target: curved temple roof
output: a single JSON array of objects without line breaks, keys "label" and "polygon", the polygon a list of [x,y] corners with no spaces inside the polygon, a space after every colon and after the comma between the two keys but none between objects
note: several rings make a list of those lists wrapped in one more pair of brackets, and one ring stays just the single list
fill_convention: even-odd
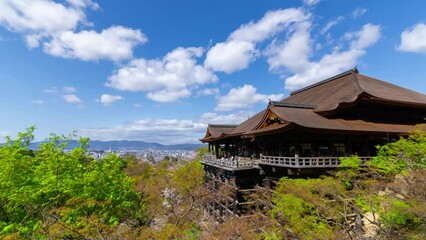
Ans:
[{"label": "curved temple roof", "polygon": [[212,139],[217,139],[227,135],[228,134],[232,132],[238,125],[228,125],[212,124],[208,124],[208,126],[206,134],[204,138],[200,139],[200,141],[204,142],[208,141]]},{"label": "curved temple roof", "polygon": [[[279,102],[270,102],[267,108],[245,121],[239,125],[226,128],[223,128],[224,125],[209,125],[205,138],[201,139],[202,142],[237,136],[247,137],[281,131],[296,126],[313,129],[322,129],[338,131],[380,132],[399,133],[408,133],[414,126],[408,125],[380,123],[376,123],[359,120],[330,119],[325,116],[338,110],[342,106],[354,103],[360,99],[367,99],[368,101],[381,102],[389,104],[405,106],[411,106],[426,109],[426,95],[407,89],[373,78],[360,74],[356,68],[291,93],[289,97]],[[270,116],[274,116],[273,123],[269,124],[264,121],[271,121]]]},{"label": "curved temple roof", "polygon": [[346,72],[291,93],[292,94],[281,102],[288,103],[310,104],[316,106],[314,111],[320,114],[336,110],[340,105],[354,102],[361,96],[367,96],[371,98],[385,102],[391,102],[395,104],[408,105],[416,105],[426,107],[426,95],[404,88],[370,77],[360,74],[357,69],[353,69]]}]

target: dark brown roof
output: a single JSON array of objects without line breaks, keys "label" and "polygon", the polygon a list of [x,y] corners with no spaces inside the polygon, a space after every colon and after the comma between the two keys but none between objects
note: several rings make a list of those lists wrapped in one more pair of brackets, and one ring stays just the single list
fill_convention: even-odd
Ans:
[{"label": "dark brown roof", "polygon": [[256,127],[259,122],[260,121],[261,121],[266,110],[264,110],[260,112],[243,122],[234,129],[231,133],[232,136],[240,135],[246,132],[250,131]]},{"label": "dark brown roof", "polygon": [[212,124],[208,124],[208,126],[206,134],[204,138],[200,139],[200,141],[204,142],[209,140],[211,139],[215,139],[223,137],[231,133],[237,126],[238,125],[228,125]]},{"label": "dark brown roof", "polygon": [[[294,126],[298,126],[313,129],[322,129],[338,131],[375,132],[402,133],[407,133],[415,127],[412,125],[390,124],[384,123],[376,123],[359,120],[331,119],[325,117],[324,113],[335,111],[339,106],[356,102],[359,99],[364,99],[401,105],[415,106],[423,108],[426,108],[426,95],[416,92],[379,80],[360,74],[356,68],[333,77],[312,85],[291,93],[289,97],[279,102],[270,102],[267,109],[262,111],[235,127],[230,131],[225,133],[223,130],[216,134],[212,133],[209,138],[206,133],[205,139],[212,140],[228,137],[243,136],[249,137],[253,135],[266,134],[285,130]],[[283,123],[259,128],[271,110]]]},{"label": "dark brown roof", "polygon": [[356,69],[342,73],[336,76],[312,85],[294,92],[287,98],[281,101],[285,103],[299,103],[315,105],[316,107],[314,111],[319,113],[323,112],[332,111],[338,108],[342,104],[355,102],[360,97],[367,96],[376,100],[391,102],[408,105],[416,105],[426,107],[426,95],[403,88],[383,81],[360,74]]},{"label": "dark brown roof", "polygon": [[390,124],[369,122],[361,120],[328,119],[314,112],[310,109],[295,108],[283,107],[273,107],[269,108],[279,117],[286,121],[293,123],[300,126],[309,128],[348,131],[373,132],[405,133],[414,128],[414,126],[412,125]]}]

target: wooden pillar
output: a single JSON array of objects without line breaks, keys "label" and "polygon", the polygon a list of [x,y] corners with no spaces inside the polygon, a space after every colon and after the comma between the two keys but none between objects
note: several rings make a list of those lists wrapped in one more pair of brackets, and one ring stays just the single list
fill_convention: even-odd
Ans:
[{"label": "wooden pillar", "polygon": [[217,219],[216,208],[216,201],[214,200],[213,199],[212,204],[213,216],[215,220]]},{"label": "wooden pillar", "polygon": [[238,211],[237,213],[238,209],[237,210],[238,205],[237,207],[238,200],[237,195],[238,191],[236,188],[235,193],[234,191],[232,198],[233,196],[233,214],[236,215],[237,215]]},{"label": "wooden pillar", "polygon": [[363,150],[367,156],[371,156],[370,151],[369,142],[368,140],[364,140],[363,143]]},{"label": "wooden pillar", "polygon": [[318,156],[317,151],[317,146],[315,141],[312,141],[310,142],[311,146],[311,157],[314,156]]},{"label": "wooden pillar", "polygon": [[294,152],[295,156],[299,156],[300,154],[300,149],[299,142],[298,140],[294,140]]},{"label": "wooden pillar", "polygon": [[331,156],[335,156],[335,151],[334,147],[333,143],[334,145],[334,140],[330,140],[332,141],[328,141],[330,146],[330,154]]},{"label": "wooden pillar", "polygon": [[346,141],[347,147],[347,154],[348,156],[353,155],[354,155],[353,146],[353,141],[351,137],[350,139]]},{"label": "wooden pillar", "polygon": [[227,219],[228,216],[229,205],[229,201],[228,197],[230,196],[226,196],[225,201],[225,205],[226,209],[225,210],[225,215]]}]

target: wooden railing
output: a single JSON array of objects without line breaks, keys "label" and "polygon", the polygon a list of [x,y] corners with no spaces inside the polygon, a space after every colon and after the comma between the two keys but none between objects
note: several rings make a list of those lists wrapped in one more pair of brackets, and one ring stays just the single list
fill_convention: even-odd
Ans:
[{"label": "wooden railing", "polygon": [[[340,162],[339,157],[290,157],[268,156],[261,156],[260,164],[267,165],[284,167],[291,168],[335,168],[339,166]],[[372,157],[359,157],[362,161],[361,165],[365,165],[365,162],[372,159]]]},{"label": "wooden railing", "polygon": [[220,158],[216,158],[216,156],[210,153],[206,153],[203,157],[202,161],[201,162],[205,164],[216,166],[224,168],[227,168],[235,170],[240,169],[247,169],[259,167],[258,166],[260,159],[253,159],[249,157],[238,157]]},{"label": "wooden railing", "polygon": [[[259,163],[264,165],[277,166],[291,168],[337,168],[340,163],[339,157],[290,157],[268,156],[263,156],[259,159],[253,159],[249,157],[238,157],[222,158],[218,158],[214,155],[210,153],[206,153],[202,159],[202,163],[220,167],[228,168],[233,169],[245,169],[258,167]],[[360,166],[364,166],[366,161],[368,161],[373,158],[368,156],[366,157],[358,157],[362,161]]]}]

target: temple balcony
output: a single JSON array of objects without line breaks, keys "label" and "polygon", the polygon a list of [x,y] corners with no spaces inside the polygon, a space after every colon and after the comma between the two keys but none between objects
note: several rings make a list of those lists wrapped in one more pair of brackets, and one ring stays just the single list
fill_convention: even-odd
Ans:
[{"label": "temple balcony", "polygon": [[[269,156],[261,156],[260,163],[258,164],[264,165],[275,166],[289,168],[295,168],[299,169],[304,168],[337,168],[340,163],[339,157],[297,157],[299,156],[291,157]],[[362,160],[361,166],[365,166],[365,162],[370,160],[374,157],[370,156],[365,156],[363,157],[357,157]]]},{"label": "temple balcony", "polygon": [[243,170],[257,168],[259,167],[260,159],[253,159],[249,157],[236,157],[222,158],[218,158],[212,153],[205,153],[201,162],[201,163],[220,168],[233,171],[236,170]]}]

